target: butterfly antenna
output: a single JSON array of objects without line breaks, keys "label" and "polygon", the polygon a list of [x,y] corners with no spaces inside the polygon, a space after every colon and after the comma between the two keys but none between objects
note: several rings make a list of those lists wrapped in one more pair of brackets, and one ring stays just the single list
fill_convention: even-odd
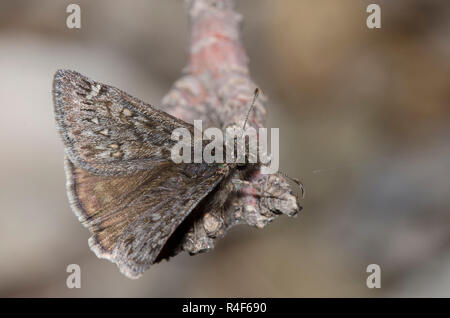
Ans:
[{"label": "butterfly antenna", "polygon": [[292,178],[285,173],[281,171],[279,171],[282,175],[293,182],[298,185],[301,191],[302,195],[302,199],[304,199],[305,195],[305,189],[302,182],[298,179],[296,178]]},{"label": "butterfly antenna", "polygon": [[248,112],[244,123],[243,129],[244,131],[250,114],[254,106],[256,100],[259,94],[259,88],[256,88],[254,92],[253,100],[250,107]]}]

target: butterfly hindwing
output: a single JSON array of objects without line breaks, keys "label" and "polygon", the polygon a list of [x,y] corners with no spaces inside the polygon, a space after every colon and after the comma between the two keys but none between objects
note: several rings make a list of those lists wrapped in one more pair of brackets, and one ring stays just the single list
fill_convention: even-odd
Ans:
[{"label": "butterfly hindwing", "polygon": [[192,171],[192,165],[182,164],[177,165],[171,162],[156,163],[152,168],[132,175],[122,176],[99,176],[77,167],[66,157],[67,188],[72,207],[83,224],[88,227],[93,235],[89,241],[90,247],[98,257],[108,259],[117,264],[122,272],[129,277],[134,278],[138,277],[155,261],[168,239],[186,217],[204,197],[208,195],[222,179],[225,174],[216,165],[198,164]]}]

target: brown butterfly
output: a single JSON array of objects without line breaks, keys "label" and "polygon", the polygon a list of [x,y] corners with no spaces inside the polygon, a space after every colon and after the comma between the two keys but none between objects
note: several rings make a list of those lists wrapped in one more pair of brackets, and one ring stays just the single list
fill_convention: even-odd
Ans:
[{"label": "brown butterfly", "polygon": [[208,164],[204,163],[188,164],[175,164],[171,159],[171,148],[175,143],[170,136],[175,128],[185,127],[193,134],[193,126],[145,103],[116,88],[92,80],[74,71],[58,70],[54,77],[54,109],[57,125],[65,146],[65,164],[68,197],[72,208],[82,224],[89,228],[93,235],[89,240],[89,245],[98,257],[107,259],[117,264],[122,273],[131,278],[137,278],[154,263],[171,254],[163,253],[163,248],[175,231],[196,206],[213,202],[206,197],[237,167],[232,164]]}]

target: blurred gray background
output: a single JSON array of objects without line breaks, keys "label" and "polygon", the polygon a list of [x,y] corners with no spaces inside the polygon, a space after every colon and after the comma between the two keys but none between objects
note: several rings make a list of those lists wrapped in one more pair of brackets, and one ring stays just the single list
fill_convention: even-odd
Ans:
[{"label": "blurred gray background", "polygon": [[[281,217],[262,230],[242,226],[233,228],[212,252],[193,257],[183,254],[153,267],[139,280],[130,280],[121,275],[114,264],[96,258],[87,245],[88,231],[79,224],[66,199],[63,166],[63,147],[55,128],[51,91],[53,73],[60,68],[73,69],[99,81],[114,85],[156,106],[181,73],[187,57],[188,25],[184,4],[181,0],[76,1],[81,7],[82,29],[66,28],[66,7],[71,1],[2,1],[0,5],[0,142],[0,296],[84,297],[256,296],[289,297],[337,296],[341,297],[450,296],[450,5],[449,1],[417,0],[377,1],[293,0],[238,0],[237,10],[244,15],[242,39],[250,59],[250,69],[254,79],[268,97],[268,127],[280,127],[281,168],[291,176],[301,178],[306,188],[303,213],[296,219]],[[366,26],[366,8],[369,3],[379,3],[382,9],[382,29],[369,31]],[[382,268],[382,288],[374,291],[366,287],[366,267],[374,262]],[[81,265],[81,289],[67,289],[66,284],[66,266],[73,263]]]}]

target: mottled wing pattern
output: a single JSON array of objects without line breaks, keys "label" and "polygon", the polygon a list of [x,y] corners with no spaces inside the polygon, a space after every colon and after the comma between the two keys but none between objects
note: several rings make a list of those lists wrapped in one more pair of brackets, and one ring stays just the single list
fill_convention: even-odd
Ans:
[{"label": "mottled wing pattern", "polygon": [[222,179],[225,173],[212,164],[174,164],[170,162],[158,162],[150,169],[126,176],[104,176],[93,174],[81,168],[77,167],[66,156],[67,190],[72,207],[79,219],[93,234],[89,241],[89,245],[99,258],[104,258],[116,263],[122,272],[130,278],[137,278],[153,263],[170,236],[192,210]]},{"label": "mottled wing pattern", "polygon": [[144,103],[113,87],[93,81],[74,71],[57,71],[54,81],[54,98],[56,119],[66,150],[65,167],[67,179],[67,191],[72,208],[81,221],[93,234],[89,241],[90,246],[97,256],[115,262],[124,274],[132,278],[138,277],[162,255],[161,251],[173,233],[200,201],[212,191],[228,172],[229,167],[216,164],[176,164],[170,160],[170,150],[174,143],[170,138],[173,129],[183,127],[193,133],[192,126]]},{"label": "mottled wing pattern", "polygon": [[193,133],[193,126],[152,107],[116,88],[92,80],[76,72],[67,70],[58,70],[54,78],[54,107],[57,125],[64,141],[68,156],[72,162],[90,172],[103,175],[120,175],[146,169],[158,161],[169,161],[171,154],[170,150],[176,141],[171,140],[172,129],[184,127]]}]

